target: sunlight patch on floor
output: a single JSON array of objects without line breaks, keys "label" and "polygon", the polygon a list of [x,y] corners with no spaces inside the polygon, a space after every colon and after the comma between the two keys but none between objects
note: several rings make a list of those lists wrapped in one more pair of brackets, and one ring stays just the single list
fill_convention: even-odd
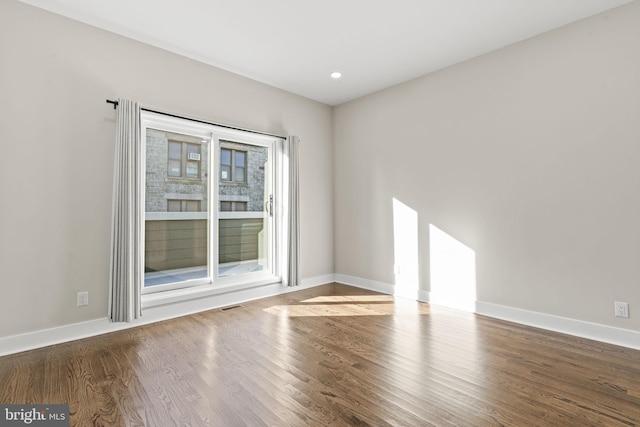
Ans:
[{"label": "sunlight patch on floor", "polygon": [[320,296],[301,301],[301,303],[320,303],[335,302],[339,303],[346,302],[390,302],[394,301],[393,296],[389,295],[347,295],[333,296],[330,295],[326,296]]},{"label": "sunlight patch on floor", "polygon": [[320,304],[322,303],[306,304],[276,305],[263,310],[266,312],[275,315],[293,317],[342,317],[365,316],[379,316],[392,315],[396,313],[395,305],[391,302],[370,304],[364,303],[352,303],[346,302],[341,304]]}]

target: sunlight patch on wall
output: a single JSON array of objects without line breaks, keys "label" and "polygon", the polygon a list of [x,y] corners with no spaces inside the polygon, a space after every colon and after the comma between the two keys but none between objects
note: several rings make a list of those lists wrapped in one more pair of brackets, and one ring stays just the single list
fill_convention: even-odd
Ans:
[{"label": "sunlight patch on wall", "polygon": [[419,282],[418,231],[418,215],[416,211],[393,197],[394,252],[395,295],[414,299],[418,299]]},{"label": "sunlight patch on wall", "polygon": [[450,307],[471,312],[475,311],[476,291],[476,266],[475,251],[430,223],[429,229],[430,241],[430,278],[431,286],[430,299],[431,303]]}]

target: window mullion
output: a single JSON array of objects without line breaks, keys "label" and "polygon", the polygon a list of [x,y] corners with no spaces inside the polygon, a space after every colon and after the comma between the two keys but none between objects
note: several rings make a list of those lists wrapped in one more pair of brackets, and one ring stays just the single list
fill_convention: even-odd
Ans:
[{"label": "window mullion", "polygon": [[235,182],[236,173],[235,172],[236,163],[235,160],[235,154],[236,150],[231,150],[231,181],[234,182]]},{"label": "window mullion", "polygon": [[209,212],[208,240],[210,257],[209,262],[210,269],[209,276],[212,283],[215,284],[218,278],[219,265],[219,210],[220,206],[219,193],[221,166],[220,141],[212,135],[211,142],[211,147],[209,156],[210,172],[208,177],[209,187],[209,197],[210,201]]}]

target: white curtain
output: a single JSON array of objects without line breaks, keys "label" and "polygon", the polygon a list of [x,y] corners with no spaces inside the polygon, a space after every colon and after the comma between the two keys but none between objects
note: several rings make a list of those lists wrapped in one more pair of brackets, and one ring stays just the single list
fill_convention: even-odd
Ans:
[{"label": "white curtain", "polygon": [[109,319],[113,322],[128,322],[141,317],[141,286],[143,279],[143,258],[141,252],[141,241],[143,234],[143,196],[142,150],[140,112],[140,105],[134,101],[119,99],[117,107],[113,200],[110,274]]},{"label": "white curtain", "polygon": [[285,187],[287,204],[287,210],[286,214],[287,218],[287,237],[285,241],[287,257],[287,264],[286,273],[284,278],[285,282],[288,286],[298,286],[300,283],[299,260],[300,256],[300,235],[299,212],[299,161],[298,157],[299,145],[299,138],[295,136],[289,136],[285,144],[285,155],[288,165],[288,170]]}]

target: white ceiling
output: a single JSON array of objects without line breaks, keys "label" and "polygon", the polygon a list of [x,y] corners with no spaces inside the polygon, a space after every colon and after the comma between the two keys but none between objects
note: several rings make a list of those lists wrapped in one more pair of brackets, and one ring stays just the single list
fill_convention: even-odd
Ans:
[{"label": "white ceiling", "polygon": [[[27,3],[206,63],[327,104],[336,105],[429,73],[635,0],[315,0],[20,0]],[[329,76],[335,70],[343,73],[341,80],[333,80]]]}]

